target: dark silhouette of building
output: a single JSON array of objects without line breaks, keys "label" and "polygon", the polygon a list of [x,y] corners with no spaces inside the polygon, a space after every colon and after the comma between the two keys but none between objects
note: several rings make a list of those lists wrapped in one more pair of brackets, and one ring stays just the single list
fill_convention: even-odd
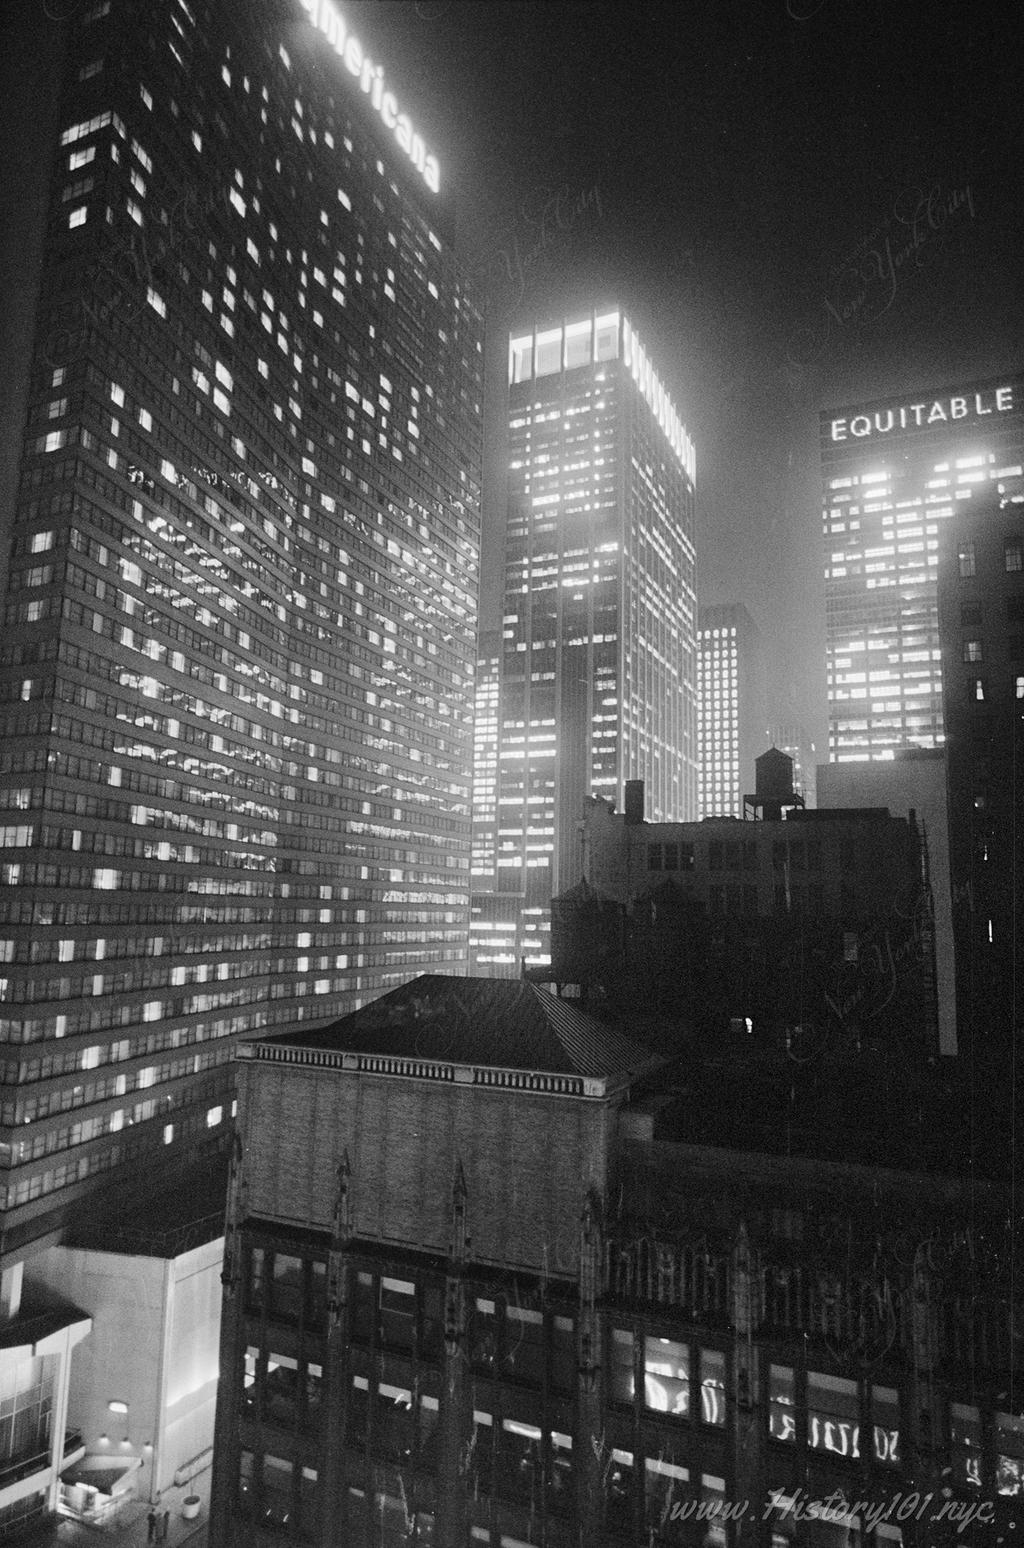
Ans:
[{"label": "dark silhouette of building", "polygon": [[1007,496],[973,503],[961,511],[955,528],[947,531],[940,549],[938,593],[947,748],[949,835],[961,1045],[980,1066],[1004,1069],[1010,1051],[1019,1046],[1024,1009],[1020,922],[1024,911],[1024,502]]},{"label": "dark silhouette of building", "polygon": [[867,1038],[896,1037],[924,1058],[937,1050],[935,981],[930,899],[919,832],[913,817],[893,818],[885,808],[806,811],[792,784],[792,759],[773,748],[756,761],[756,792],[745,797],[745,809],[758,820],[708,819],[698,824],[632,823],[600,801],[592,801],[584,823],[584,883],[553,901],[552,913],[552,980],[589,999],[598,994],[624,1011],[630,1004],[677,1015],[707,1036],[738,1028],[777,1042],[830,1037],[855,1044]]}]

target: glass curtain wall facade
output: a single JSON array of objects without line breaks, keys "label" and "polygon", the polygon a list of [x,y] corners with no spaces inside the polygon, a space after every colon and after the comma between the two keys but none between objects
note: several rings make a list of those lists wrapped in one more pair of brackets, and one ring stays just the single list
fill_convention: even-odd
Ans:
[{"label": "glass curtain wall facade", "polygon": [[9,1242],[52,1219],[98,1178],[223,1136],[231,1117],[233,1037],[268,1024],[335,1017],[427,965],[457,973],[466,966],[482,381],[482,321],[453,256],[437,165],[384,85],[381,73],[325,5],[313,15],[296,0],[174,0],[152,8],[105,0],[71,16],[17,504],[12,517],[0,676],[0,938],[3,1070],[0,1198]]},{"label": "glass curtain wall facade", "polygon": [[1010,378],[943,389],[822,413],[820,427],[824,499],[829,761],[891,758],[900,746],[935,747],[944,742],[941,669],[936,597],[940,525],[955,518],[960,503],[992,489],[994,481],[1020,471],[1024,452],[1024,379]]},{"label": "glass curtain wall facade", "polygon": [[627,318],[615,310],[511,338],[509,362],[510,472],[497,783],[497,894],[519,900],[511,912],[493,897],[475,900],[474,921],[502,917],[508,939],[486,966],[473,951],[480,971],[547,962],[550,896],[577,882],[583,872],[580,828],[588,796],[601,795],[621,805],[625,780],[644,779],[648,811],[655,821],[693,817],[697,806],[696,707],[695,470],[694,449]]},{"label": "glass curtain wall facade", "polygon": [[744,784],[753,780],[754,761],[768,746],[764,659],[759,630],[743,604],[725,604],[700,609],[699,640],[700,803],[702,816],[743,816]]}]

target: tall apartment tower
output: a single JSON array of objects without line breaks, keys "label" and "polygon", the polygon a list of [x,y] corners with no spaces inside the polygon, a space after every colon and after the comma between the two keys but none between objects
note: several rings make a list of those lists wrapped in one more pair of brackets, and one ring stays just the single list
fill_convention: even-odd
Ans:
[{"label": "tall apartment tower", "polygon": [[652,819],[691,818],[697,810],[695,525],[695,462],[693,446],[631,325],[621,311],[615,310],[512,336],[509,355],[510,472],[497,786],[496,892],[474,901],[474,942],[491,938],[485,927],[500,915],[510,936],[497,971],[546,962],[551,890],[563,891],[582,877],[581,825],[588,796],[601,795],[622,804],[626,780],[643,779]]},{"label": "tall apartment tower", "polygon": [[453,256],[439,161],[408,118],[396,87],[326,0],[171,0],[158,7],[106,0],[66,9],[67,45],[15,501],[3,541],[11,556],[0,661],[0,934],[3,1070],[0,1196],[5,1254],[59,1231],[101,1182],[117,1186],[228,1137],[236,1035],[347,1012],[426,965],[458,973],[466,967],[482,382],[482,321]]},{"label": "tall apartment tower", "polygon": [[1012,377],[935,389],[822,413],[820,429],[823,474],[829,729],[829,761],[891,758],[901,746],[934,747],[944,742],[942,683],[936,603],[936,575],[941,527],[996,481],[1020,470],[1024,456],[1024,378]]},{"label": "tall apartment tower", "polygon": [[698,683],[700,766],[700,816],[743,816],[743,782],[748,780],[756,758],[768,748],[766,675],[760,633],[747,609],[741,603],[701,607],[699,615]]},{"label": "tall apartment tower", "polygon": [[1020,922],[1024,912],[1024,674],[1024,491],[1018,478],[971,506],[940,551],[938,603],[944,672],[948,806],[958,1020],[961,1043],[973,1061],[1002,1077],[1024,1027],[1024,957]]}]

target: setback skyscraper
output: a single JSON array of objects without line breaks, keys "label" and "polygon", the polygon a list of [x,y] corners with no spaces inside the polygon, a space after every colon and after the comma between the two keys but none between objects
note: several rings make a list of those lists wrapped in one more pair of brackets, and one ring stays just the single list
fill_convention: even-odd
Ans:
[{"label": "setback skyscraper", "polygon": [[936,580],[940,525],[954,518],[961,503],[990,489],[994,480],[1020,472],[1024,453],[1024,378],[1007,378],[920,392],[826,412],[821,417],[827,628],[827,678],[830,761],[891,758],[900,746],[940,746],[944,738],[941,671],[936,602]]},{"label": "setback skyscraper", "polygon": [[176,0],[153,8],[106,0],[71,15],[16,503],[2,650],[0,944],[4,965],[3,1175],[0,1179],[6,1250],[61,1227],[86,1192],[227,1137],[235,1035],[344,1013],[423,967],[464,968],[469,895],[469,799],[479,526],[482,322],[453,257],[441,170],[375,62],[327,2]]},{"label": "setback skyscraper", "polygon": [[644,779],[650,811],[660,820],[680,820],[697,815],[695,523],[695,457],[690,439],[626,316],[613,309],[511,337],[509,359],[510,473],[497,784],[496,891],[474,896],[473,941],[477,971],[507,971],[547,961],[548,911],[552,890],[563,891],[581,876],[580,828],[588,796],[598,794],[621,803],[627,779]]}]

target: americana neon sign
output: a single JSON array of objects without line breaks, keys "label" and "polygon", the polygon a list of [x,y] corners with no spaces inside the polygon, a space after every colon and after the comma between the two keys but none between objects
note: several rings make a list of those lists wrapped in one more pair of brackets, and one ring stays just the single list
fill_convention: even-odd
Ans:
[{"label": "americana neon sign", "polygon": [[407,156],[432,192],[438,193],[440,183],[439,164],[435,155],[428,151],[421,135],[416,132],[409,116],[399,110],[399,104],[393,93],[386,88],[383,68],[366,55],[358,38],[349,31],[345,22],[330,0],[299,0],[312,23],[321,32],[352,76],[358,81],[361,91],[369,97],[371,104],[401,149]]},{"label": "americana neon sign", "polygon": [[973,418],[981,418],[990,414],[1011,412],[1015,409],[1012,384],[987,392],[983,391],[930,401],[924,401],[831,420],[830,425],[830,439],[834,442],[845,441],[848,437],[863,438],[876,434],[883,434],[897,428],[906,429]]}]

